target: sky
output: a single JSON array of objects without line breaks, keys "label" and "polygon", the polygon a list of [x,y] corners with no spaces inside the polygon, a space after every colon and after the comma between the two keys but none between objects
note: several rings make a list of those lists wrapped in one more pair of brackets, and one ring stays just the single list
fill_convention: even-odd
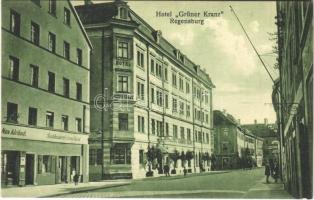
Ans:
[{"label": "sky", "polygon": [[[271,36],[268,33],[276,33],[276,27],[275,23],[276,7],[275,2],[264,1],[258,2],[241,1],[243,2],[191,1],[129,1],[127,5],[155,29],[162,31],[162,36],[166,39],[196,64],[200,65],[209,75],[216,87],[213,91],[213,110],[221,110],[225,109],[227,113],[233,115],[236,119],[240,119],[242,124],[251,124],[256,119],[258,123],[262,123],[266,117],[269,122],[275,122],[276,116],[272,105],[271,96],[273,83],[257,56],[236,19],[230,10],[229,5],[233,7],[257,50],[266,64],[273,78],[278,78],[278,71],[273,67],[277,57],[271,53],[275,44],[274,40],[270,40]],[[223,12],[220,17],[215,17],[199,18],[205,20],[204,25],[196,24],[170,24],[170,17],[156,17],[156,11],[170,11],[174,14],[180,11],[201,12],[201,16],[204,11],[215,12]],[[94,1],[94,3],[99,3],[103,1]],[[74,5],[81,4],[76,1]],[[184,19],[189,17],[179,18]]]}]

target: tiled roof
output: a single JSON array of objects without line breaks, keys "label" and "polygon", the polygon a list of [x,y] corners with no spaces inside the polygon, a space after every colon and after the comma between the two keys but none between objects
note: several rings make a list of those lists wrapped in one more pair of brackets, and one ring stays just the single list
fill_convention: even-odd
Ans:
[{"label": "tiled roof", "polygon": [[75,6],[75,8],[77,11],[83,24],[91,24],[104,23],[109,20],[112,19],[113,16],[117,15],[118,11],[117,8],[113,2],[105,3],[99,3],[95,4],[81,5]]},{"label": "tiled roof", "polygon": [[272,126],[274,125],[257,124],[250,124],[248,125],[243,125],[243,127],[249,130],[255,135],[262,138],[265,137],[276,137],[278,136],[276,132]]},{"label": "tiled roof", "polygon": [[[139,16],[133,11],[130,9],[131,16],[132,20],[136,21],[139,25],[138,29],[147,37],[151,40],[154,40],[153,34],[156,30],[153,28]],[[159,42],[159,46],[170,55],[171,55],[173,59],[177,59],[175,51],[177,50],[174,46],[163,37],[161,37]],[[189,71],[195,74],[197,65],[190,60],[189,58],[185,56],[185,63],[180,63],[187,67]],[[213,87],[215,87],[208,75],[207,73],[200,69],[198,73],[196,75],[204,81],[208,83]]]},{"label": "tiled roof", "polygon": [[219,124],[222,120],[230,125],[236,126],[240,131],[246,135],[256,138],[261,139],[262,137],[260,135],[254,134],[254,132],[245,125],[240,125],[235,118],[231,115],[226,113],[226,114],[219,110],[214,110],[213,112],[214,122],[214,126],[217,125],[221,125]]}]

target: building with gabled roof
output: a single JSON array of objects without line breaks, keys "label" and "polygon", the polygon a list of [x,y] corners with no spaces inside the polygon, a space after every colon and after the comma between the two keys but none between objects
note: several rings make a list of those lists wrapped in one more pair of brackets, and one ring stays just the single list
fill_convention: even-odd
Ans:
[{"label": "building with gabled roof", "polygon": [[2,1],[2,73],[1,82],[2,88],[1,99],[2,113],[1,126],[2,130],[1,135],[1,183],[3,187],[14,185],[41,185],[73,182],[74,175],[78,174],[82,182],[89,182],[88,159],[88,152],[89,116],[90,62],[89,57],[92,46],[75,10],[70,1],[59,1],[55,0],[43,1],[39,0],[11,1]]},{"label": "building with gabled roof", "polygon": [[240,124],[233,116],[229,114],[225,111],[214,110],[213,114],[214,130],[214,154],[216,162],[214,168],[219,169],[226,169],[241,168],[255,165],[259,167],[262,165],[263,157],[263,153],[262,149],[263,143],[263,139],[253,134],[247,129]]}]

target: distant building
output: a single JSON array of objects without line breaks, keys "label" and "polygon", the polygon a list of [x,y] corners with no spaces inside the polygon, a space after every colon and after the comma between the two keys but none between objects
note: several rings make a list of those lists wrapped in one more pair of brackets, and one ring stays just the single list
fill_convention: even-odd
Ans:
[{"label": "distant building", "polygon": [[2,74],[1,83],[2,87],[1,102],[2,109],[1,130],[1,185],[39,185],[71,182],[75,171],[81,175],[82,182],[88,182],[89,178],[88,166],[89,100],[89,57],[91,45],[75,11],[70,1],[58,1],[54,0],[46,1],[33,0],[29,1],[2,1]]},{"label": "distant building", "polygon": [[277,1],[277,17],[276,15],[278,30],[278,53],[279,79],[274,83],[273,98],[273,102],[275,110],[277,114],[278,127],[280,134],[281,143],[283,180],[286,190],[297,198],[313,198],[313,1]]},{"label": "distant building", "polygon": [[225,112],[222,112],[216,109],[213,114],[214,122],[214,155],[216,159],[215,165],[216,169],[240,168],[245,166],[244,162],[246,162],[248,157],[252,158],[254,163],[259,167],[262,165],[262,161],[263,153],[262,154],[263,139],[252,134],[247,130],[243,128],[233,116]]},{"label": "distant building", "polygon": [[[213,85],[207,73],[171,44],[162,36],[162,32],[154,29],[136,13],[123,1],[114,1],[114,2],[87,4],[75,7],[94,46],[91,58],[91,102],[97,103],[91,110],[90,165],[90,175],[92,180],[116,178],[140,178],[145,176],[149,169],[147,152],[149,148],[158,149],[161,156],[155,159],[152,167],[156,176],[163,174],[163,166],[166,164],[170,165],[170,170],[182,175],[184,166],[190,172],[210,171],[209,156],[212,150],[211,146],[212,122],[212,91]],[[188,155],[189,159],[181,159]],[[102,98],[98,101],[99,94]]]},{"label": "distant building", "polygon": [[264,160],[268,160],[270,159],[275,160],[279,162],[279,146],[280,148],[279,141],[279,135],[277,131],[277,126],[274,124],[270,124],[269,125],[267,121],[261,124],[260,124],[256,122],[256,124],[246,124],[241,126],[249,130],[252,134],[261,138],[263,138],[263,156]]}]

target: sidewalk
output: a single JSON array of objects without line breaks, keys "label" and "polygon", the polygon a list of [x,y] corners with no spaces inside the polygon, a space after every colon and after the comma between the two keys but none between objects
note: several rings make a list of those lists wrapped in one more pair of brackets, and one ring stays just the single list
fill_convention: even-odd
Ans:
[{"label": "sidewalk", "polygon": [[111,180],[109,181],[94,182],[84,183],[80,183],[76,186],[75,187],[74,183],[64,184],[46,185],[36,186],[14,187],[5,188],[1,188],[1,197],[51,197],[65,194],[69,194],[88,191],[97,190],[97,189],[115,187],[130,184],[132,180]]},{"label": "sidewalk", "polygon": [[265,178],[264,178],[258,182],[258,183],[248,190],[248,191],[243,197],[243,198],[260,199],[294,199],[294,197],[290,195],[287,191],[284,190],[284,188],[283,184],[279,182],[277,183],[272,182],[266,185]]}]

